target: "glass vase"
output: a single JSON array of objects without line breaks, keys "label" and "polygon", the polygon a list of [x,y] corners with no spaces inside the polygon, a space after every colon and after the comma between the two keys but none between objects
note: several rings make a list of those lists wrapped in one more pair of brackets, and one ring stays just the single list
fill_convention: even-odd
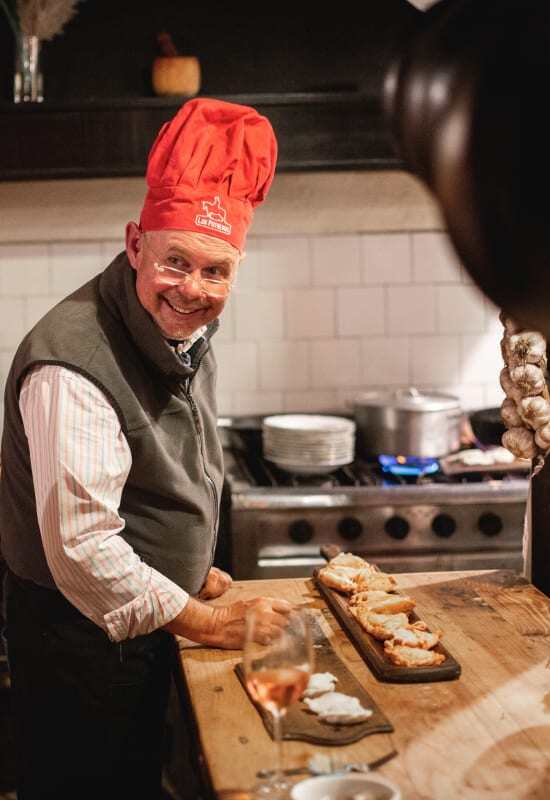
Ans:
[{"label": "glass vase", "polygon": [[41,47],[41,40],[36,36],[32,35],[20,34],[16,43],[14,85],[14,102],[43,102],[43,82],[40,63]]}]

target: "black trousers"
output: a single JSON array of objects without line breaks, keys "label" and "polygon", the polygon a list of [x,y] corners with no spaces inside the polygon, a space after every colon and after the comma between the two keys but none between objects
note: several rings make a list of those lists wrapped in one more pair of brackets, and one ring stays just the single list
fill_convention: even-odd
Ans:
[{"label": "black trousers", "polygon": [[59,593],[20,579],[8,572],[5,583],[6,629],[16,732],[18,787],[18,800],[73,800],[77,798],[155,800],[161,796],[161,768],[164,751],[164,724],[171,676],[176,654],[173,637],[162,630],[118,644],[111,642],[101,629],[85,617]]}]

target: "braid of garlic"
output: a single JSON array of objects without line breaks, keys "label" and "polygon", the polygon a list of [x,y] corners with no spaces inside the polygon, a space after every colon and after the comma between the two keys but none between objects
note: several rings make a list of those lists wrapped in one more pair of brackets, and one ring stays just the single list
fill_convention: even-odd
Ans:
[{"label": "braid of garlic", "polygon": [[544,337],[540,332],[523,330],[519,324],[502,312],[500,318],[504,328],[504,334],[500,344],[505,367],[500,374],[500,382],[506,397],[501,406],[501,415],[504,423],[508,429],[502,437],[502,445],[518,458],[533,460],[533,475],[542,468],[544,458],[550,449],[550,393],[547,381],[547,345]]}]

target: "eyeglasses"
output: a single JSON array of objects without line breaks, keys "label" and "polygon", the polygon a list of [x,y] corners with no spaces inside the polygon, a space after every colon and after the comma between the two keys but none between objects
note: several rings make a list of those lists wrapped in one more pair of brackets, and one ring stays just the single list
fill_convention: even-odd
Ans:
[{"label": "eyeglasses", "polygon": [[[199,285],[200,290],[205,294],[216,297],[226,297],[231,290],[234,281],[215,276],[211,277],[203,276],[195,279],[193,272],[189,272],[179,267],[178,264],[185,265],[185,260],[177,255],[167,256],[163,261],[169,263],[162,263],[160,258],[147,240],[147,245],[151,251],[159,260],[153,263],[154,268],[164,282],[171,286],[176,287],[184,285],[192,281]],[[219,267],[213,266],[205,269],[220,269]]]}]

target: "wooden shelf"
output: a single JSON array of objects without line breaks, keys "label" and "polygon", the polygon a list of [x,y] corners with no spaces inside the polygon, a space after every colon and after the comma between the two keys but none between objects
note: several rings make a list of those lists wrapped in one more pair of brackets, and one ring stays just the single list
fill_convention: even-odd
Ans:
[{"label": "wooden shelf", "polygon": [[[161,126],[174,115],[186,98],[129,97],[108,99],[95,99],[20,105],[0,103],[0,181],[141,176],[145,173],[147,154]],[[277,135],[279,146],[278,172],[298,171],[400,169],[404,166],[395,154],[379,101],[359,92],[317,92],[313,93],[272,93],[217,96],[221,99],[253,106],[269,118]]]}]

